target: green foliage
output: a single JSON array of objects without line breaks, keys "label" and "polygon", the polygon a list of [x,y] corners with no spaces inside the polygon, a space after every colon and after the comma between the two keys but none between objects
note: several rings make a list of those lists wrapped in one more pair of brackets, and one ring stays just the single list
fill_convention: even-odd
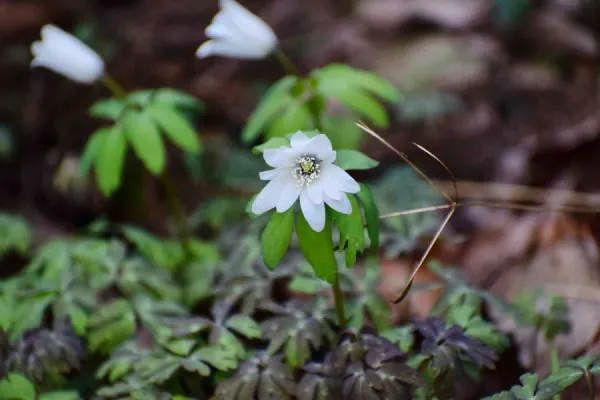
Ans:
[{"label": "green foliage", "polygon": [[337,165],[341,168],[345,170],[364,170],[373,168],[377,167],[379,163],[362,153],[358,151],[349,149],[342,149],[335,152],[337,153],[335,163]]},{"label": "green foliage", "polygon": [[296,231],[301,251],[305,258],[313,268],[318,277],[330,283],[335,282],[337,267],[337,263],[335,258],[331,230],[331,224],[329,216],[325,228],[320,232],[315,232],[309,225],[302,213],[298,213],[296,225]]},{"label": "green foliage", "polygon": [[261,240],[262,253],[264,262],[269,268],[274,269],[279,263],[287,251],[292,235],[294,228],[294,208],[293,207],[282,213],[276,212],[272,213],[269,222],[265,228],[262,235]]},{"label": "green foliage", "polygon": [[501,24],[510,26],[515,25],[524,19],[524,17],[528,14],[532,7],[530,0],[494,0],[493,8],[495,20]]},{"label": "green foliage", "polygon": [[14,251],[21,255],[26,255],[31,243],[31,230],[27,221],[20,217],[8,214],[0,213],[0,257],[12,251]]},{"label": "green foliage", "polygon": [[8,375],[5,379],[0,381],[0,399],[5,400],[35,400],[37,396],[35,386],[28,379],[21,375],[12,373]]},{"label": "green foliage", "polygon": [[273,305],[268,310],[277,314],[273,317],[268,319],[261,324],[261,328],[264,338],[269,340],[268,353],[274,355],[281,351],[285,354],[286,363],[293,369],[303,365],[310,357],[313,350],[318,350],[334,341],[335,333],[332,328],[334,317],[329,306],[322,299],[307,303],[292,301],[283,306]]},{"label": "green foliage", "polygon": [[543,333],[546,340],[551,340],[561,333],[567,333],[569,330],[568,307],[565,299],[561,297],[552,295],[542,290],[529,290],[521,293],[517,295],[514,301],[514,305],[516,309],[516,318],[518,323],[523,326],[531,326]]},{"label": "green foliage", "polygon": [[[400,93],[388,82],[374,73],[357,69],[341,64],[333,64],[314,71],[306,78],[288,76],[275,83],[264,95],[259,105],[250,117],[242,134],[243,141],[250,142],[254,140],[262,133],[266,139],[278,138],[299,130],[304,131],[319,128],[331,137],[336,148],[355,148],[359,145],[360,132],[354,124],[357,116],[361,116],[380,127],[386,127],[389,123],[388,113],[378,99],[394,102],[400,101]],[[325,105],[327,99],[333,99],[347,108],[350,113],[344,118],[328,114]]]},{"label": "green foliage", "polygon": [[315,88],[317,92],[326,98],[333,98],[354,112],[364,117],[378,127],[386,127],[389,121],[386,109],[373,97],[375,96],[394,103],[400,101],[400,94],[391,84],[374,73],[353,68],[343,64],[332,64],[312,72],[311,76],[316,82]]},{"label": "green foliage", "polygon": [[353,195],[348,197],[352,206],[352,212],[348,215],[339,213],[335,211],[332,212],[333,220],[339,231],[339,239],[338,248],[345,250],[345,262],[347,267],[351,267],[356,263],[357,253],[363,251],[365,247],[365,236],[362,216],[357,202]]},{"label": "green foliage", "polygon": [[177,146],[188,152],[197,153],[201,150],[201,143],[193,127],[184,114],[177,108],[198,109],[199,104],[192,96],[169,89],[135,91],[122,99],[114,99],[100,100],[90,108],[91,115],[111,120],[113,125],[101,128],[92,134],[84,150],[81,161],[81,168],[84,175],[95,166],[98,185],[106,197],[120,187],[126,153],[129,145],[151,174],[158,175],[163,173],[166,163],[166,152],[161,135],[161,131]]}]

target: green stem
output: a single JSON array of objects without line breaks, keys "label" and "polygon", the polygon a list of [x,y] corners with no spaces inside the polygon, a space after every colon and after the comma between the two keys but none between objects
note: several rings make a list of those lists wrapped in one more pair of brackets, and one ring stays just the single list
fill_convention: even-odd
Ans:
[{"label": "green stem", "polygon": [[193,254],[191,246],[191,236],[188,228],[182,203],[171,177],[166,168],[165,171],[161,177],[161,181],[164,187],[167,200],[173,220],[176,226],[178,238],[181,244],[185,256],[185,260],[189,260]]},{"label": "green stem", "polygon": [[113,78],[109,75],[104,75],[102,79],[102,81],[107,88],[111,91],[116,98],[122,99],[126,97],[127,93],[119,83]]},{"label": "green stem", "polygon": [[346,330],[346,319],[345,308],[343,299],[343,295],[340,284],[339,274],[336,269],[335,281],[332,287],[334,297],[335,307],[336,312],[339,326],[341,330]]},{"label": "green stem", "polygon": [[275,56],[279,62],[284,68],[287,73],[291,75],[295,75],[300,76],[302,75],[297,68],[286,55],[283,51],[278,48],[277,48],[274,53]]}]

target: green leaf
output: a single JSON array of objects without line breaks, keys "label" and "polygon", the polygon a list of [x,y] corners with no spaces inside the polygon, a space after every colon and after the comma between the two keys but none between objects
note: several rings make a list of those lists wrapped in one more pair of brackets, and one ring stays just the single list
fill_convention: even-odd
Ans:
[{"label": "green leaf", "polygon": [[147,169],[154,175],[159,175],[163,171],[165,164],[165,151],[158,128],[150,115],[146,112],[141,112],[132,110],[125,113],[122,122],[126,136],[135,153],[142,161]]},{"label": "green leaf", "polygon": [[372,159],[366,155],[361,152],[354,150],[346,149],[336,150],[336,157],[335,164],[341,168],[345,170],[365,170],[377,167],[379,164],[379,162]]},{"label": "green leaf", "polygon": [[279,263],[287,251],[292,236],[294,224],[294,207],[290,207],[288,210],[282,213],[277,212],[273,212],[269,221],[261,236],[261,246],[263,259],[265,263],[270,269],[274,269]]},{"label": "green leaf", "polygon": [[31,230],[27,221],[21,217],[0,213],[0,257],[11,251],[15,251],[22,255],[26,255],[31,243]]},{"label": "green leaf", "polygon": [[201,142],[194,128],[188,120],[184,117],[173,107],[163,104],[156,104],[152,103],[145,109],[163,130],[166,134],[176,145],[185,150],[194,153],[198,153],[201,149]]},{"label": "green leaf", "polygon": [[229,328],[241,334],[250,339],[255,339],[261,337],[261,331],[260,327],[256,321],[250,317],[242,315],[235,315],[229,318],[228,318],[225,325]]},{"label": "green leaf", "polygon": [[56,391],[52,392],[44,393],[40,395],[39,400],[79,400],[80,398],[79,394],[75,391],[74,390],[70,391]]},{"label": "green leaf", "polygon": [[101,350],[107,354],[124,341],[128,339],[134,334],[136,326],[135,321],[135,316],[132,307],[128,301],[119,299],[107,304],[98,309],[89,319],[89,324],[90,332],[88,336],[90,350],[93,351]]},{"label": "green leaf", "polygon": [[288,147],[290,146],[289,141],[284,137],[275,137],[270,139],[266,142],[261,145],[256,146],[251,150],[255,154],[262,154],[265,149],[275,149],[279,148],[283,146]]},{"label": "green leaf", "polygon": [[267,138],[282,137],[288,134],[298,131],[307,131],[315,128],[314,123],[313,116],[307,105],[302,101],[298,99],[294,99],[289,105],[281,114],[274,119],[267,132]]},{"label": "green leaf", "polygon": [[106,134],[95,162],[98,185],[105,196],[109,195],[118,188],[121,182],[122,171],[127,148],[124,134],[120,125],[115,125],[110,128]]},{"label": "green leaf", "polygon": [[111,129],[110,127],[106,127],[98,129],[94,132],[88,140],[84,149],[82,155],[80,159],[80,168],[82,177],[86,177],[99,154],[100,154],[104,141]]},{"label": "green leaf", "polygon": [[370,241],[370,248],[376,251],[379,247],[379,213],[373,196],[369,187],[364,184],[360,184],[361,189],[359,193],[356,194],[363,208],[365,214],[367,229]]},{"label": "green leaf", "polygon": [[264,131],[275,116],[278,113],[284,108],[288,106],[288,104],[292,99],[290,93],[291,89],[298,82],[298,77],[294,76],[286,76],[276,83],[266,92],[258,106],[250,117],[242,133],[242,140],[246,143],[256,139],[262,131]]},{"label": "green leaf", "polygon": [[127,96],[128,101],[143,107],[149,104],[150,102],[155,103],[162,103],[170,106],[192,108],[198,107],[200,105],[200,101],[193,96],[183,92],[168,88],[163,88],[159,89],[149,89],[136,91]]},{"label": "green leaf", "polygon": [[355,120],[347,117],[325,115],[321,115],[321,123],[323,131],[328,133],[327,135],[331,141],[334,149],[358,149],[365,137],[365,135],[357,125]]},{"label": "green leaf", "polygon": [[126,103],[120,99],[111,98],[107,99],[100,100],[93,104],[89,109],[90,115],[99,118],[103,118],[115,121],[118,120],[121,114],[126,107]]},{"label": "green leaf", "polygon": [[388,101],[395,103],[401,100],[401,96],[397,88],[387,80],[373,72],[357,69],[344,64],[331,64],[314,72],[319,80],[337,80],[349,86],[354,86],[369,92]]},{"label": "green leaf", "polygon": [[386,127],[390,124],[387,112],[384,107],[369,94],[359,89],[344,85],[331,85],[325,83],[318,88],[325,96],[334,98],[342,104],[350,109],[363,116],[378,127]]},{"label": "green leaf", "polygon": [[10,373],[6,379],[0,381],[0,400],[36,400],[36,391],[34,385],[27,379],[23,376],[15,373]]},{"label": "green leaf", "polygon": [[352,212],[348,215],[336,212],[333,213],[333,219],[340,232],[339,245],[339,249],[345,249],[346,255],[346,266],[349,267],[356,263],[357,252],[364,250],[365,244],[365,238],[364,229],[362,221],[362,216],[358,204],[353,196],[347,195],[352,206]]},{"label": "green leaf", "polygon": [[310,226],[301,212],[297,217],[296,230],[300,247],[302,253],[315,272],[318,277],[330,283],[334,283],[337,275],[337,264],[334,253],[331,232],[331,224],[328,220],[325,227],[321,232],[315,232]]}]

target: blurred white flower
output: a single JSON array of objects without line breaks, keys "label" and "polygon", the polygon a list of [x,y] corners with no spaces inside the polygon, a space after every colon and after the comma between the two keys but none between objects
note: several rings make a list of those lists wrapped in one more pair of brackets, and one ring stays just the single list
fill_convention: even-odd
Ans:
[{"label": "blurred white flower", "polygon": [[102,58],[94,51],[75,37],[53,25],[45,25],[41,31],[41,36],[42,40],[34,42],[31,47],[34,58],[31,63],[32,67],[41,66],[47,68],[72,80],[81,83],[92,83],[100,79],[104,74],[105,67]]},{"label": "blurred white flower", "polygon": [[295,202],[299,198],[302,213],[312,229],[318,232],[322,231],[325,225],[325,204],[341,213],[348,214],[352,213],[352,207],[346,193],[356,193],[360,191],[358,183],[345,171],[338,166],[333,164],[336,158],[336,153],[332,148],[332,144],[326,135],[320,134],[309,139],[305,134],[299,131],[292,136],[290,142],[291,147],[283,146],[277,149],[265,149],[263,155],[267,164],[274,168],[260,173],[260,179],[270,181],[261,191],[252,204],[252,213],[261,214],[276,207],[277,212],[286,212]]},{"label": "blurred white flower", "polygon": [[212,55],[216,55],[244,59],[261,59],[270,54],[276,47],[278,43],[276,35],[266,23],[234,0],[219,0],[220,10],[205,31],[206,35],[211,39],[201,45],[196,52],[197,57],[203,58]]}]

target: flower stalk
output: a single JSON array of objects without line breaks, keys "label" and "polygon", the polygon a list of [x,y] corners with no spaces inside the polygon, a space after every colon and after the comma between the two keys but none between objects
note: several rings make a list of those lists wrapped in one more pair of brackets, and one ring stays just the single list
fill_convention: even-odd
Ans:
[{"label": "flower stalk", "polygon": [[343,295],[340,284],[339,273],[336,268],[336,274],[335,281],[332,286],[332,288],[334,299],[336,313],[339,327],[342,331],[346,329],[346,316]]}]

